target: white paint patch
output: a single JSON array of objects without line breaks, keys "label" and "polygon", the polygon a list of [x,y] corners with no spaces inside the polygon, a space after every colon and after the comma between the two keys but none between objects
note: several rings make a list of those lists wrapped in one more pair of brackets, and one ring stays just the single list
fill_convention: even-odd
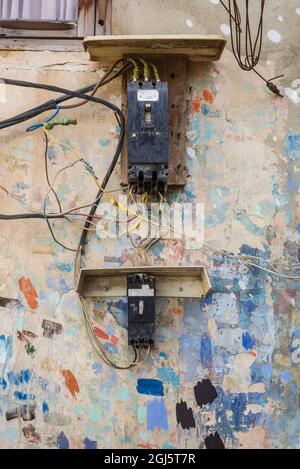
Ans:
[{"label": "white paint patch", "polygon": [[267,34],[268,37],[271,42],[276,43],[280,43],[281,41],[281,35],[278,31],[274,30],[269,30]]},{"label": "white paint patch", "polygon": [[207,323],[207,327],[209,334],[214,341],[217,340],[217,334],[218,328],[216,323],[214,319],[210,318]]},{"label": "white paint patch", "polygon": [[196,158],[196,153],[194,149],[190,147],[187,148],[187,153],[190,158],[192,159]]},{"label": "white paint patch", "polygon": [[191,19],[188,19],[187,18],[186,23],[189,28],[192,28],[193,27],[193,23]]},{"label": "white paint patch", "polygon": [[247,287],[247,285],[245,281],[243,280],[239,280],[239,287],[243,290],[245,290]]},{"label": "white paint patch", "polygon": [[278,17],[278,21],[283,22],[283,16],[279,15]]},{"label": "white paint patch", "polygon": [[220,29],[223,34],[227,36],[230,35],[230,29],[229,25],[225,24],[221,24]]},{"label": "white paint patch", "polygon": [[296,14],[300,16],[300,8],[298,8],[294,11],[296,11]]},{"label": "white paint patch", "polygon": [[219,0],[210,0],[210,4],[211,3],[215,5],[219,4]]},{"label": "white paint patch", "polygon": [[292,83],[291,88],[287,87],[286,89],[285,87],[285,93],[288,98],[296,104],[299,104],[300,102],[300,79],[295,79]]},{"label": "white paint patch", "polygon": [[256,414],[260,412],[261,412],[262,408],[261,405],[257,404],[248,404],[245,409],[244,414],[245,415],[249,415],[250,411],[252,414]]}]

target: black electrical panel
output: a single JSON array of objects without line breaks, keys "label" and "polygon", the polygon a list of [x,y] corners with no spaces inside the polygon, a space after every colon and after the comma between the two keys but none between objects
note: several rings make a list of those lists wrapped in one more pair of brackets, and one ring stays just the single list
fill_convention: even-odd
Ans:
[{"label": "black electrical panel", "polygon": [[151,194],[166,193],[167,188],[168,168],[168,154],[169,150],[168,133],[168,84],[165,82],[152,82],[129,82],[128,85],[128,157],[128,175],[129,183],[137,193],[142,193],[146,191]]},{"label": "black electrical panel", "polygon": [[128,314],[128,341],[129,345],[133,345],[138,348],[151,346],[154,344],[155,334],[155,278],[150,275],[141,273],[127,275]]}]

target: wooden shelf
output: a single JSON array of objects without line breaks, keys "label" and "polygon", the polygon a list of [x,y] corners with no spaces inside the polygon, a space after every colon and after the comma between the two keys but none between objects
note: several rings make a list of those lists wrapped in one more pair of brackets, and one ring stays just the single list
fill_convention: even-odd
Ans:
[{"label": "wooden shelf", "polygon": [[172,266],[146,266],[144,267],[128,267],[93,269],[81,269],[76,289],[79,294],[84,297],[123,297],[127,296],[127,275],[134,273],[145,273],[156,276],[156,296],[159,297],[205,298],[211,289],[211,285],[205,266],[180,266],[176,267]]},{"label": "wooden shelf", "polygon": [[85,38],[83,42],[85,50],[89,52],[92,61],[99,61],[105,59],[111,59],[115,60],[125,55],[139,56],[144,54],[157,55],[165,54],[182,55],[186,55],[188,60],[193,62],[202,61],[214,61],[219,60],[221,56],[227,41],[222,36],[214,35],[204,36],[206,35],[141,35],[136,36],[118,35],[111,36],[90,36]]}]

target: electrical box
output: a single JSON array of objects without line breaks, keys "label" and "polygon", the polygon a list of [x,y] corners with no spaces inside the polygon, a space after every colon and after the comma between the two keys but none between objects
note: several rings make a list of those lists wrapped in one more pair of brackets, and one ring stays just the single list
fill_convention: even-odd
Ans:
[{"label": "electrical box", "polygon": [[129,185],[134,188],[135,192],[140,193],[148,192],[150,194],[166,193],[167,187],[169,154],[169,146],[168,137],[169,133],[168,124],[169,119],[168,112],[168,84],[165,82],[128,82],[128,175]]},{"label": "electrical box", "polygon": [[155,280],[154,276],[144,273],[135,273],[127,276],[128,315],[128,341],[129,345],[133,345],[138,348],[143,347],[148,347],[154,345],[155,335]]}]

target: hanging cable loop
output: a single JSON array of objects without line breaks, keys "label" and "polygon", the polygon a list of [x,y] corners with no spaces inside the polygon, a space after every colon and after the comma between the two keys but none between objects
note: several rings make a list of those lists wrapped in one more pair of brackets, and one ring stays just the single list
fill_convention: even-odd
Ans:
[{"label": "hanging cable loop", "polygon": [[242,28],[242,17],[237,0],[228,0],[228,7],[223,0],[219,0],[221,4],[227,12],[229,16],[232,51],[237,62],[242,70],[247,71],[253,70],[266,84],[269,90],[278,96],[283,97],[273,80],[283,77],[283,75],[267,80],[259,73],[255,69],[259,62],[262,50],[263,28],[263,24],[265,8],[265,0],[260,0],[260,9],[258,26],[255,36],[253,33],[253,27],[251,27],[250,12],[250,0],[245,0],[245,28]]}]

